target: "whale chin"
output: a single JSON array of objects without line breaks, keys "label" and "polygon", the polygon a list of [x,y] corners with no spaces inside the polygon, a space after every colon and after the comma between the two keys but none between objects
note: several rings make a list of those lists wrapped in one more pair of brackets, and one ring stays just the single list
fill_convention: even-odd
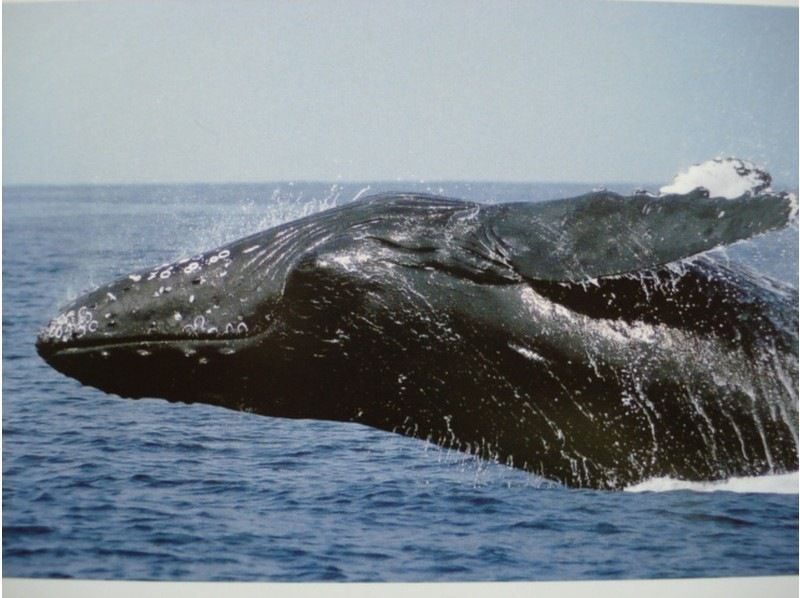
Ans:
[{"label": "whale chin", "polygon": [[[156,359],[153,359],[153,347],[134,341],[128,343],[92,345],[87,344],[56,346],[42,342],[37,343],[37,352],[52,367],[63,374],[73,378],[85,385],[126,398],[157,397],[172,398],[173,393],[169,391],[169,380],[176,371],[180,371],[182,362],[187,360],[177,346],[167,343],[162,343]],[[180,396],[174,394],[174,400],[183,400]],[[191,380],[185,376],[184,371],[184,380]]]}]

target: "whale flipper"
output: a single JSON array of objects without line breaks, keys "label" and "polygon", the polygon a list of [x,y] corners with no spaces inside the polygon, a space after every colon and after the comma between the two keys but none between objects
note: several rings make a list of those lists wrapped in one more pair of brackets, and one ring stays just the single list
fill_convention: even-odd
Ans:
[{"label": "whale flipper", "polygon": [[796,215],[796,199],[789,194],[754,196],[744,195],[736,199],[708,198],[702,188],[688,194],[657,197],[642,195],[625,197],[609,192],[597,192],[575,198],[531,204],[504,204],[488,208],[496,212],[491,222],[491,232],[517,272],[528,280],[584,282],[598,277],[648,269],[786,226]]}]

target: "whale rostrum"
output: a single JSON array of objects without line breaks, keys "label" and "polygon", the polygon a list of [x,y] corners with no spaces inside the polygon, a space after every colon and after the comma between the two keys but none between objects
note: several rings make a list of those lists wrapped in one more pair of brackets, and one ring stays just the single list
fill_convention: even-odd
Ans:
[{"label": "whale rostrum", "polygon": [[36,349],[51,366],[83,383],[123,397],[160,397],[171,401],[207,403],[269,416],[353,422],[424,439],[518,467],[571,486],[615,489],[659,475],[697,481],[797,470],[798,291],[703,252],[785,226],[796,218],[796,198],[787,194],[745,195],[736,199],[712,198],[700,189],[685,195],[623,197],[606,191],[549,202],[485,205],[428,195],[388,194],[369,197],[269,229],[200,255],[134,273],[80,297],[41,330]]}]

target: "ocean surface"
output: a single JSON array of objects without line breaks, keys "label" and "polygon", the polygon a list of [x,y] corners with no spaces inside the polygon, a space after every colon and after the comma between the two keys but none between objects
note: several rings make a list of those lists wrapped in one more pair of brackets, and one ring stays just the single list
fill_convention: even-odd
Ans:
[{"label": "ocean surface", "polygon": [[[111,579],[307,581],[401,581],[558,580],[798,574],[798,502],[796,474],[708,485],[655,479],[626,493],[567,489],[503,465],[483,461],[418,441],[352,424],[276,419],[201,405],[172,404],[157,399],[124,400],[81,385],[49,368],[34,352],[35,335],[59,307],[83,291],[131,271],[197,253],[252,232],[377,191],[417,190],[488,202],[564,197],[592,190],[588,185],[382,183],[373,185],[281,184],[87,187],[20,187],[3,189],[3,574],[7,577],[65,577]],[[726,256],[797,286],[797,227],[729,247]],[[629,194],[632,185],[614,188]]]}]

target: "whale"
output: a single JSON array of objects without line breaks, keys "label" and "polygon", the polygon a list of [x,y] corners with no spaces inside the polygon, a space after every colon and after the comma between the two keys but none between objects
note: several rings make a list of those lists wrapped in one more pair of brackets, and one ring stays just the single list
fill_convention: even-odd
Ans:
[{"label": "whale", "polygon": [[722,258],[710,251],[796,222],[796,197],[785,193],[748,193],[733,199],[712,196],[700,188],[682,194],[622,196],[605,190],[552,201],[487,204],[424,194],[394,193],[371,196],[280,225],[203,253],[132,273],[81,296],[61,310],[37,335],[36,350],[51,367],[83,384],[126,398],[154,397],[182,403],[204,403],[271,417],[352,422],[434,443],[519,468],[570,487],[616,490],[657,476],[699,481],[791,471],[798,469],[798,291]]}]

